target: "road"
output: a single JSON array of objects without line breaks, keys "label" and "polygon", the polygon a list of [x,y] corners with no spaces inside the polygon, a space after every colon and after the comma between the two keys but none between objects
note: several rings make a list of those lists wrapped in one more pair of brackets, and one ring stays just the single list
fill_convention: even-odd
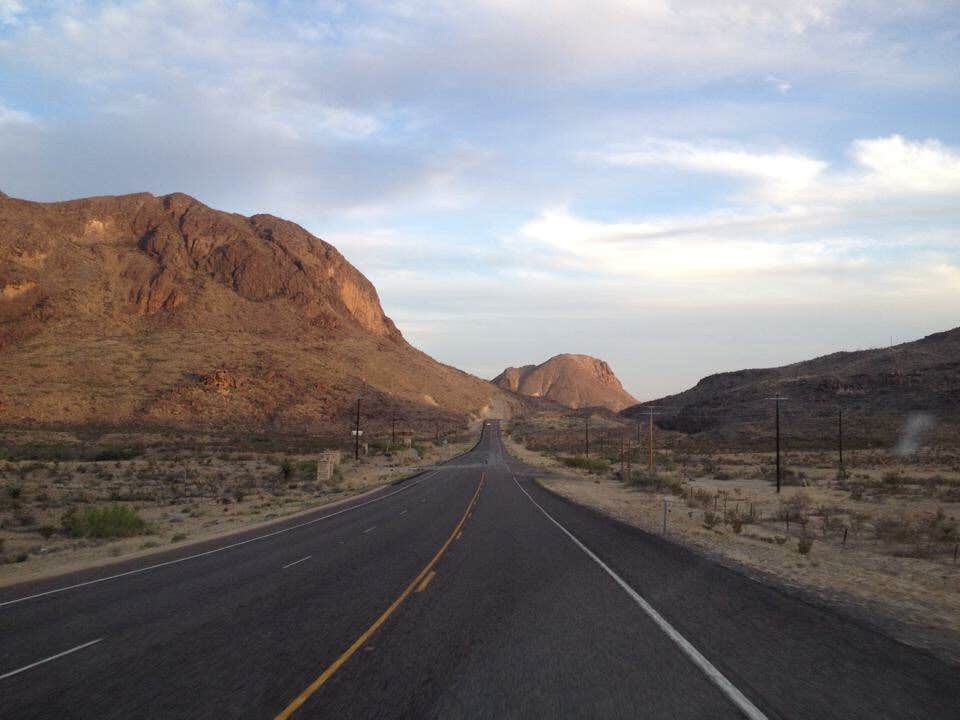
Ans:
[{"label": "road", "polygon": [[960,676],[956,668],[828,610],[816,607],[706,560],[693,552],[560,499],[532,483],[530,470],[506,456],[497,422],[487,425],[476,448],[444,466],[370,496],[268,529],[130,563],[0,590],[0,718],[580,718],[960,718]]}]

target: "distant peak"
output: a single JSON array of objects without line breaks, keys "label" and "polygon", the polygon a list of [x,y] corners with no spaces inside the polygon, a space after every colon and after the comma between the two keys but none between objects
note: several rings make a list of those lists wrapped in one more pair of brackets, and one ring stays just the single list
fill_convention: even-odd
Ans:
[{"label": "distant peak", "polygon": [[500,387],[527,396],[541,398],[572,408],[601,406],[616,412],[635,403],[635,399],[624,390],[619,380],[606,362],[592,356],[581,354],[562,353],[554,356],[539,365],[528,365],[508,368],[491,382]]}]

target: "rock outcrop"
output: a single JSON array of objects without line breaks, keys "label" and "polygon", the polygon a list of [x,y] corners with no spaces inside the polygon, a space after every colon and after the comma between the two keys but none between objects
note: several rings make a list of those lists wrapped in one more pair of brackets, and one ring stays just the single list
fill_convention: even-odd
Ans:
[{"label": "rock outcrop", "polygon": [[619,380],[605,361],[586,355],[562,354],[551,358],[542,364],[508,368],[491,381],[497,386],[525,396],[545,399],[570,408],[603,407],[616,412],[636,403],[635,399],[624,390]]}]

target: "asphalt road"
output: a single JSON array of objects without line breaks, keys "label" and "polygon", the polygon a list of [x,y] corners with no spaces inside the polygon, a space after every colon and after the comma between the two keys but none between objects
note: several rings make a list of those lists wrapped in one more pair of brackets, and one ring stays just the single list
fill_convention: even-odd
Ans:
[{"label": "asphalt road", "polygon": [[960,718],[960,675],[956,667],[885,637],[837,613],[816,607],[710,562],[685,549],[559,499],[531,482],[529,470],[506,457],[496,423],[489,424],[475,449],[443,467],[361,499],[271,528],[165,555],[0,591],[0,718],[557,718]]}]

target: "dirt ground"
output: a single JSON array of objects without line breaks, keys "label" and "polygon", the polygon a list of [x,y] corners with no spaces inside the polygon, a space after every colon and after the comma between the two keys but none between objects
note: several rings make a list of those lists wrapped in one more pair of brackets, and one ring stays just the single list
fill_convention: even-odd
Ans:
[{"label": "dirt ground", "polygon": [[[175,448],[141,437],[147,447],[134,458],[124,458],[125,452],[100,452],[117,459],[67,460],[0,459],[0,587],[144,555],[253,528],[361,494],[417,472],[419,468],[446,460],[469,449],[470,441],[437,444],[430,442],[355,459],[345,456],[328,482],[316,481],[316,454],[300,452],[252,452],[215,450],[201,443],[198,447]],[[63,518],[72,509],[117,507],[130,508],[146,525],[133,536],[112,538],[77,536],[68,531]]]},{"label": "dirt ground", "polygon": [[903,641],[926,648],[960,663],[960,565],[956,560],[960,506],[960,464],[953,455],[922,456],[895,462],[879,451],[860,451],[847,454],[846,477],[838,477],[835,457],[827,452],[792,453],[781,494],[774,492],[771,454],[714,452],[698,455],[667,452],[657,455],[658,469],[652,477],[646,467],[632,470],[630,484],[620,480],[618,463],[592,470],[570,467],[570,456],[535,452],[510,440],[509,451],[532,466],[542,468],[541,484],[563,496],[652,532],[663,533],[665,497],[668,536],[766,580],[770,578],[823,600],[861,612]]}]

